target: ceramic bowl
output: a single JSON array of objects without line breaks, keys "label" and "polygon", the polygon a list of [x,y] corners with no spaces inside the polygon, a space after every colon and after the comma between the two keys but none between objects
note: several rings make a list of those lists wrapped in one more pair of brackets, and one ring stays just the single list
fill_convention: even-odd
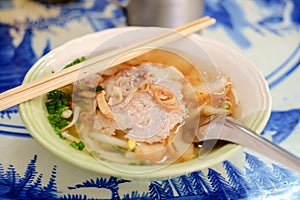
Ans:
[{"label": "ceramic bowl", "polygon": [[[71,147],[66,141],[59,138],[49,123],[45,106],[45,95],[36,98],[21,104],[19,108],[22,119],[30,134],[47,149],[62,159],[82,168],[95,172],[128,179],[155,179],[172,177],[206,168],[228,159],[236,153],[242,150],[242,146],[230,143],[218,147],[209,152],[205,157],[193,159],[185,162],[157,168],[150,166],[129,166],[116,163],[104,164],[98,161],[85,152],[78,151]],[[240,103],[238,118],[246,124],[251,129],[259,134],[265,126],[269,118],[271,111],[271,99],[268,86],[262,74],[255,66],[239,53],[219,43],[201,36],[197,34],[193,34],[183,41],[176,44],[170,44],[167,48],[172,48],[180,54],[185,55],[192,62],[199,63],[206,71],[215,70],[219,70],[230,76],[235,92]],[[143,39],[163,30],[159,28],[150,31],[140,27],[126,27],[122,28],[116,28],[94,33],[72,40],[48,53],[36,62],[28,72],[25,77],[23,83],[27,83],[31,81],[59,70],[68,63],[79,57],[87,55],[92,55],[100,51],[105,51],[109,49],[127,45],[139,39]],[[198,49],[194,49],[195,44]]]}]

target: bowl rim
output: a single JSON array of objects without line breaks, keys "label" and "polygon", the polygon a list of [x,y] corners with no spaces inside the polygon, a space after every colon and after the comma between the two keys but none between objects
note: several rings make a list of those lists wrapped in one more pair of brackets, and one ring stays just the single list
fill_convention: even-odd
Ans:
[{"label": "bowl rim", "polygon": [[[57,156],[66,161],[82,168],[102,174],[111,175],[121,178],[143,180],[153,180],[169,178],[207,168],[223,161],[231,157],[242,150],[243,146],[235,144],[227,144],[224,148],[225,152],[220,156],[210,158],[204,162],[199,163],[199,160],[195,159],[186,162],[170,165],[160,170],[148,173],[128,173],[111,169],[106,166],[102,167],[101,166],[98,161],[82,152],[81,153],[74,149],[70,150],[72,148],[57,148],[57,141],[48,140],[42,137],[43,134],[39,134],[39,130],[36,129],[44,127],[38,127],[32,123],[32,118],[28,117],[29,107],[35,102],[34,99],[18,105],[21,118],[25,126],[31,135],[48,150]],[[265,93],[264,97],[265,103],[265,109],[263,113],[256,114],[259,118],[257,123],[254,128],[257,133],[261,133],[268,121],[271,113],[271,108],[272,104],[271,97],[268,85],[263,75],[253,63],[233,49],[211,39],[202,36],[198,34],[194,34],[189,36],[196,41],[215,46],[229,53],[240,57],[244,60],[248,62],[251,67],[251,70],[255,71],[257,76],[256,78],[260,80],[261,86]],[[85,40],[87,38],[100,38],[104,35],[112,35],[124,31],[133,30],[145,27],[120,27],[118,28],[113,28],[85,35],[71,40],[58,47],[55,48],[38,60],[30,69],[24,77],[23,84],[31,81],[33,77],[31,75],[40,70],[42,62],[53,55],[53,53],[58,52],[79,41]],[[73,154],[76,154],[77,159],[74,159]],[[60,139],[56,136],[59,142]],[[42,98],[43,97],[39,97],[35,99]]]}]

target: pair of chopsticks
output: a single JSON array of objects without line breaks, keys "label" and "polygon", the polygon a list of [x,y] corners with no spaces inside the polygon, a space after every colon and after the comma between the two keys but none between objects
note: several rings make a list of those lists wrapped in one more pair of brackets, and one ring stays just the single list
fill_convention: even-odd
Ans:
[{"label": "pair of chopsticks", "polygon": [[[187,24],[174,29],[171,31],[166,32],[140,42],[120,48],[109,51],[100,55],[95,56],[81,63],[54,73],[50,75],[30,82],[11,89],[0,94],[0,111],[29,100],[53,90],[65,86],[78,80],[78,77],[83,78],[91,74],[104,70],[107,65],[114,61],[113,65],[117,65],[139,56],[152,49],[146,48],[140,50],[142,48],[151,45],[151,47],[157,48],[166,44],[203,29],[215,23],[217,21],[213,18],[208,17],[204,17]],[[115,57],[121,55],[125,55],[121,59],[115,60]],[[138,49],[139,51],[133,51]]]}]

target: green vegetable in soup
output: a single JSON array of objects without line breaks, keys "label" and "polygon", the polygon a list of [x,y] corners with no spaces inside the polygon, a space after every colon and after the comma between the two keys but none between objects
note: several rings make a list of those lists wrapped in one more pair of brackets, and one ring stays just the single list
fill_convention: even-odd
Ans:
[{"label": "green vegetable in soup", "polygon": [[67,119],[63,117],[63,112],[71,109],[69,105],[71,105],[71,96],[59,90],[54,90],[50,92],[47,95],[46,107],[49,114],[48,117],[49,122],[56,131],[59,136],[60,134],[60,130],[68,124],[68,120]]},{"label": "green vegetable in soup", "polygon": [[85,146],[83,142],[81,141],[77,142],[73,141],[70,145],[74,148],[81,151],[82,150],[83,150]]},{"label": "green vegetable in soup", "polygon": [[68,64],[64,67],[64,69],[72,66],[85,61],[86,59],[84,56],[76,59],[72,62]]},{"label": "green vegetable in soup", "polygon": [[[74,137],[68,137],[64,136],[70,134],[62,134],[64,128],[67,127],[71,120],[73,115],[72,100],[71,95],[66,93],[62,90],[61,89],[58,89],[51,91],[47,94],[46,98],[47,97],[45,105],[47,109],[48,113],[48,119],[51,125],[57,134],[61,139],[67,139],[71,141],[70,146],[78,150],[83,150],[85,146],[83,142],[78,139],[73,136]],[[86,60],[86,58],[85,57],[81,57],[76,59],[72,62],[66,65],[63,69],[70,67]],[[76,141],[72,139],[76,138]]]}]

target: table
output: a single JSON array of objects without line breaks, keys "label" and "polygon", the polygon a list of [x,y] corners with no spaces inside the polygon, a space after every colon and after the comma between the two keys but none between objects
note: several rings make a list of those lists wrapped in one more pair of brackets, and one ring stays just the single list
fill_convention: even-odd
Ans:
[{"label": "table", "polygon": [[[233,157],[207,169],[164,180],[142,181],[127,180],[105,175],[96,174],[71,165],[47,151],[36,141],[32,138],[19,117],[18,106],[10,108],[0,112],[0,199],[300,199],[300,175],[249,149],[245,149]],[[205,14],[216,18],[219,23],[202,31],[202,35],[234,48],[257,65],[265,77],[270,87],[273,103],[271,118],[261,135],[291,152],[300,156],[300,147],[299,143],[300,135],[300,93],[299,89],[300,67],[300,0],[207,0],[205,6]],[[52,49],[72,39],[94,32],[109,28],[126,26],[126,17],[124,12],[106,0],[81,0],[66,4],[44,4],[37,1],[23,0],[1,0],[0,8],[0,93],[20,84],[25,74],[36,61]],[[122,0],[121,3],[126,4],[126,0]]]}]

